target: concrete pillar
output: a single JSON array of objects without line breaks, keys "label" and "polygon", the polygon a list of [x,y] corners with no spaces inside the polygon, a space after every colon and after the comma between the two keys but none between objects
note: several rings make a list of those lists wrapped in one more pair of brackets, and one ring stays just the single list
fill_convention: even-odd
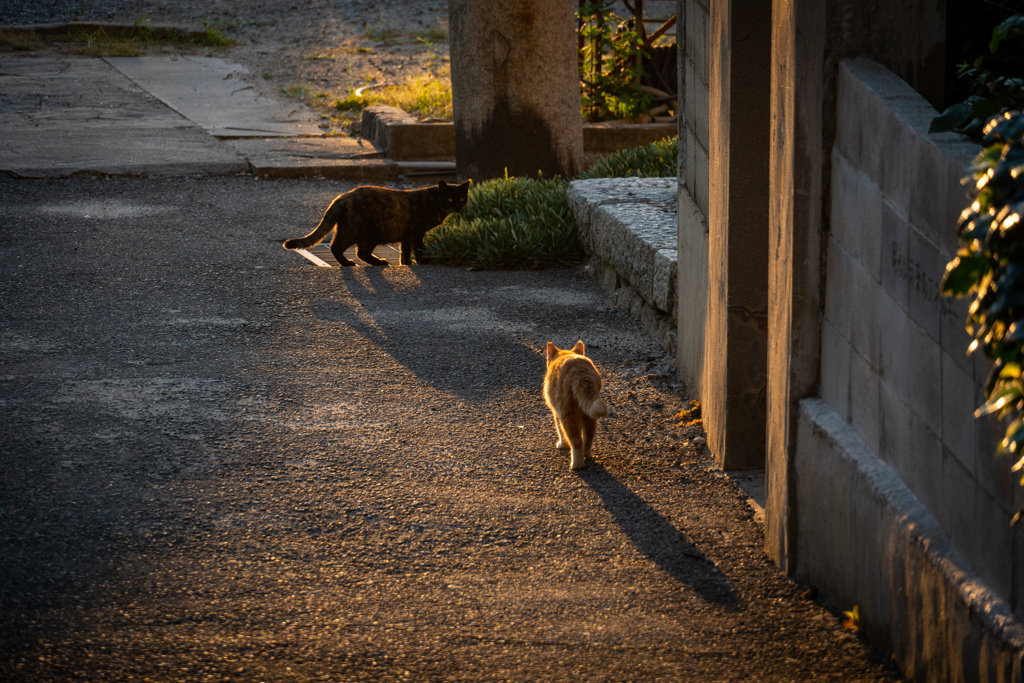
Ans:
[{"label": "concrete pillar", "polygon": [[583,140],[573,0],[449,0],[449,27],[457,170],[460,179],[471,178],[478,181],[503,176],[507,170],[509,176],[535,176],[539,170],[546,176],[573,176],[584,170]]},{"label": "concrete pillar", "polygon": [[771,3],[767,0],[744,1],[714,0],[710,8],[709,116],[708,301],[702,388],[702,412],[710,448],[720,466],[727,470],[762,469],[765,465],[765,425],[767,364],[769,111],[771,62]]},{"label": "concrete pillar", "polygon": [[825,159],[823,137],[825,99],[835,99],[824,79],[831,66],[826,64],[826,4],[815,0],[775,0],[772,19],[771,162],[770,176],[769,361],[767,432],[766,551],[783,570],[793,572],[796,553],[795,471],[793,465],[799,400],[818,394],[820,352],[819,311],[823,292],[821,254],[822,244]]}]

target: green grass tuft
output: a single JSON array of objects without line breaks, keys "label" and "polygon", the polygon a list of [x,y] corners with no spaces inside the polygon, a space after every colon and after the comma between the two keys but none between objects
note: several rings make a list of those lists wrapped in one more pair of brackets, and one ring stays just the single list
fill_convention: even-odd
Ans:
[{"label": "green grass tuft", "polygon": [[449,77],[426,74],[415,76],[400,84],[366,90],[358,97],[353,90],[343,97],[333,101],[332,106],[339,111],[351,111],[378,104],[390,105],[424,118],[452,119],[452,97]]},{"label": "green grass tuft", "polygon": [[599,160],[587,171],[579,176],[578,179],[625,177],[676,177],[678,173],[677,161],[678,149],[678,137],[672,137],[640,147],[622,150]]},{"label": "green grass tuft", "polygon": [[471,189],[467,205],[460,213],[452,215],[438,228],[427,234],[425,242],[426,254],[431,263],[468,266],[491,270],[519,268],[532,269],[579,263],[583,256],[577,237],[575,223],[565,197],[567,182],[559,179],[550,180],[513,177],[482,182]]},{"label": "green grass tuft", "polygon": [[[445,265],[469,266],[489,270],[512,269],[530,269],[574,265],[584,258],[573,215],[567,203],[566,193],[568,182],[560,179],[513,178],[484,181],[472,187],[467,205],[460,213],[452,215],[439,227],[426,234],[425,251],[429,262]],[[638,148],[623,150],[603,159],[577,179],[617,177],[675,177],[677,173],[677,138],[672,138]]]}]

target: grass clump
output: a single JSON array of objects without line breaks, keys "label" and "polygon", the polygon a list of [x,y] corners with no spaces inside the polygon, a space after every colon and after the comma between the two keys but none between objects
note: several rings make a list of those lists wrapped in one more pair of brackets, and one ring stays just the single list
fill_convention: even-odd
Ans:
[{"label": "grass clump", "polygon": [[19,51],[35,50],[39,45],[41,38],[33,31],[16,31],[5,29],[0,29],[0,46]]},{"label": "grass clump", "polygon": [[467,205],[460,213],[452,215],[439,227],[427,234],[425,241],[425,251],[430,262],[445,265],[459,265],[491,270],[518,268],[531,269],[579,263],[583,256],[577,236],[575,223],[565,198],[567,182],[560,179],[535,179],[511,177],[486,181],[471,188]]},{"label": "grass clump", "polygon": [[672,137],[640,147],[622,150],[601,159],[588,170],[579,176],[578,179],[629,177],[649,178],[654,177],[676,177],[678,173],[678,137]]},{"label": "grass clump", "polygon": [[[425,250],[428,260],[436,264],[467,266],[486,270],[529,269],[575,265],[584,258],[574,218],[566,197],[568,181],[560,179],[506,178],[478,183],[471,188],[467,205],[460,213],[449,216],[443,224],[425,235]],[[677,138],[671,138],[637,148],[620,151],[605,158],[577,179],[617,177],[674,177],[677,173]]]},{"label": "grass clump", "polygon": [[394,106],[422,118],[452,119],[452,99],[450,78],[445,75],[424,74],[415,76],[400,84],[376,88],[366,89],[357,95],[355,90],[351,91],[345,96],[334,101],[333,107],[340,111],[352,111],[379,104]]},{"label": "grass clump", "polygon": [[0,31],[0,46],[18,50],[30,50],[39,48],[45,43],[63,47],[62,51],[94,57],[140,56],[144,49],[174,47],[185,49],[203,47],[221,48],[233,46],[236,42],[211,27],[206,27],[203,32],[190,33],[167,28],[153,29],[140,21],[131,26],[112,26],[89,30],[74,28],[61,33],[40,35],[33,32],[6,30]]}]

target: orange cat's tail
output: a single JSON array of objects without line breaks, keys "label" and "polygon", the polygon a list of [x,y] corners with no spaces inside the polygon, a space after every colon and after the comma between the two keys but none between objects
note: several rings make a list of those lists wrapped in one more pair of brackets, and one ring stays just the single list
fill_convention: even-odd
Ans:
[{"label": "orange cat's tail", "polygon": [[576,379],[572,387],[572,392],[581,410],[591,418],[597,419],[608,415],[608,406],[600,395],[600,389],[599,378],[596,383],[592,377],[582,377]]}]

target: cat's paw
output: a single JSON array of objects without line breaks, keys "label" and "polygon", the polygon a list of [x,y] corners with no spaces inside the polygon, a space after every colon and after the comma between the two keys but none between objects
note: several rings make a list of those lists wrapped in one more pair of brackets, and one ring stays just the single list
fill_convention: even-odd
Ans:
[{"label": "cat's paw", "polygon": [[585,463],[585,459],[582,455],[576,454],[572,454],[570,461],[570,470],[578,470],[583,468]]},{"label": "cat's paw", "polygon": [[566,450],[571,448],[570,444],[560,439],[556,444],[556,449],[561,450]]}]

